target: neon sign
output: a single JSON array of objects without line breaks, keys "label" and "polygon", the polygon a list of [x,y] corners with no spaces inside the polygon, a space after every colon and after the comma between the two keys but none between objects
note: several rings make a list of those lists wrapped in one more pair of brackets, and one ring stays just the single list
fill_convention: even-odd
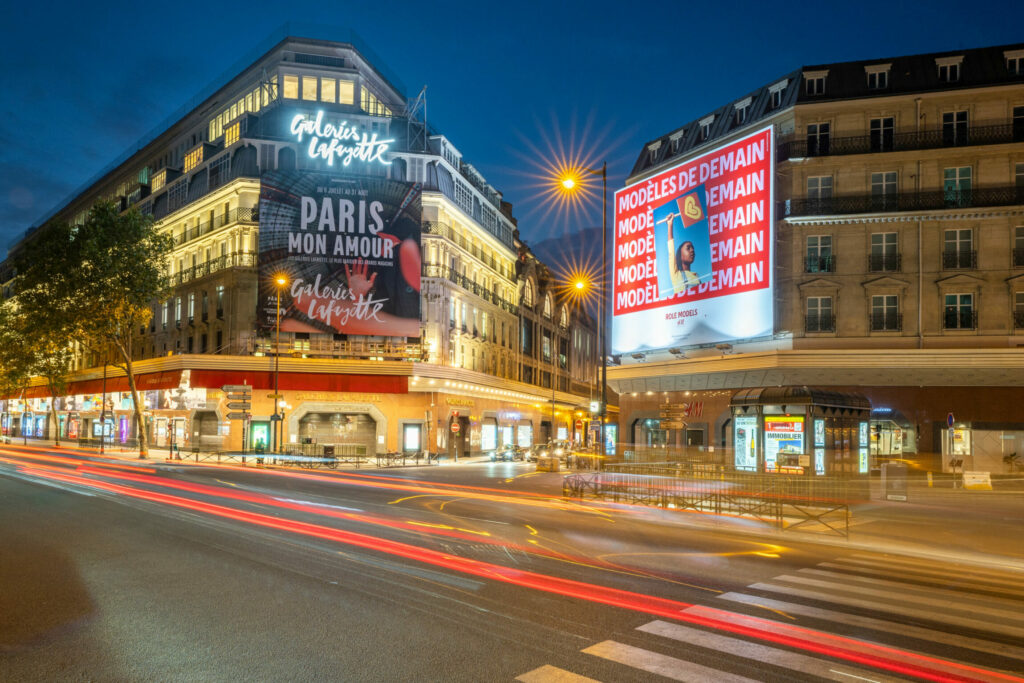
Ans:
[{"label": "neon sign", "polygon": [[292,119],[290,130],[300,143],[307,134],[309,137],[308,157],[326,159],[330,167],[336,158],[346,167],[354,160],[366,162],[376,162],[389,166],[392,162],[382,157],[394,139],[378,140],[377,133],[370,134],[344,120],[336,124],[324,123],[324,111],[318,111],[313,119],[304,114],[298,114]]}]

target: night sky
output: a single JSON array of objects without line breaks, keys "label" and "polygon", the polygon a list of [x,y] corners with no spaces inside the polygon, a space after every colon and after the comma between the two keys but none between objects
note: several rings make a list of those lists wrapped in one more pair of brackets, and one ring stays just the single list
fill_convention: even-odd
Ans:
[{"label": "night sky", "polygon": [[562,210],[543,198],[542,169],[553,157],[574,155],[595,165],[608,159],[610,192],[622,185],[643,143],[804,65],[996,45],[1024,41],[1024,2],[1001,0],[973,5],[963,2],[741,3],[555,1],[499,4],[488,2],[378,2],[251,2],[237,5],[209,2],[21,3],[1,28],[3,57],[0,132],[0,251],[207,86],[288,21],[296,27],[318,25],[318,37],[330,37],[332,26],[355,31],[413,96],[426,84],[429,123],[447,136],[513,205],[524,238],[534,242],[601,223],[598,202],[581,212]]}]

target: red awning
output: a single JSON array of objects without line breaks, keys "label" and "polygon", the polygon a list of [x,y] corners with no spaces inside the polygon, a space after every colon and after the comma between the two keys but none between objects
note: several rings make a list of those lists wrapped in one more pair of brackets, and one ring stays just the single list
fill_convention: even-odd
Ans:
[{"label": "red awning", "polygon": [[[105,384],[103,378],[78,381],[69,383],[64,395],[101,394],[105,389],[107,393],[129,391],[129,385],[127,376],[107,377]],[[179,386],[181,378],[181,370],[174,370],[151,373],[147,373],[136,376],[136,388],[140,391],[145,391],[174,388]],[[50,392],[46,384],[28,388],[25,393],[25,398],[41,398],[50,396]]]},{"label": "red awning", "polygon": [[[351,374],[295,373],[282,372],[279,376],[278,386],[280,390],[296,390],[334,392],[382,393],[408,393],[408,378],[403,376]],[[269,371],[241,371],[191,370],[191,386],[218,389],[225,385],[238,385],[247,384],[258,390],[272,390],[274,386],[274,373]]]}]

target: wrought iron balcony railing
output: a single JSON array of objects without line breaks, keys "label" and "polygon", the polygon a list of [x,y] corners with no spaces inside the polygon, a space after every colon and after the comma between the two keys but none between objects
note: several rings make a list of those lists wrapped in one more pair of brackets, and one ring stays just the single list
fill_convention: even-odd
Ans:
[{"label": "wrought iron balcony railing", "polygon": [[518,306],[508,301],[449,267],[440,265],[425,264],[422,269],[422,275],[426,277],[443,278],[466,289],[481,298],[512,314],[518,314]]},{"label": "wrought iron balcony railing", "polygon": [[1024,310],[1015,310],[1013,313],[1013,323],[1015,329],[1024,329]]},{"label": "wrought iron balcony railing", "polygon": [[805,257],[805,272],[810,273],[831,273],[835,272],[835,255],[828,255],[824,256],[809,256]]},{"label": "wrought iron balcony railing", "polygon": [[804,138],[790,137],[779,142],[778,161],[815,156],[861,154],[895,151],[920,150],[957,146],[1000,144],[1024,141],[1024,125],[1008,120],[1000,122],[989,122],[979,125],[955,127],[941,127],[918,131],[883,131],[865,135],[821,138],[813,136]]},{"label": "wrought iron balcony railing", "polygon": [[902,315],[894,312],[887,312],[885,313],[873,313],[869,315],[869,326],[871,331],[902,331]]},{"label": "wrought iron balcony railing", "polygon": [[227,225],[238,223],[258,223],[258,208],[236,208],[190,228],[174,234],[174,245],[178,246]]},{"label": "wrought iron balcony railing", "polygon": [[972,309],[946,309],[943,315],[943,328],[946,330],[955,330],[959,329],[968,330],[973,330],[977,329],[977,312]]},{"label": "wrought iron balcony railing", "polygon": [[977,252],[974,250],[960,250],[958,251],[944,251],[942,255],[942,264],[944,269],[975,269],[977,266]]},{"label": "wrought iron balcony railing", "polygon": [[813,314],[805,316],[805,331],[809,333],[816,332],[835,332],[835,325],[836,319],[834,315],[829,315]]},{"label": "wrought iron balcony railing", "polygon": [[189,281],[229,268],[238,267],[257,267],[257,255],[252,253],[237,252],[212,259],[206,262],[170,275],[169,280],[171,286],[177,286]]},{"label": "wrought iron balcony railing", "polygon": [[915,193],[905,193],[893,196],[854,195],[817,199],[792,199],[782,202],[779,207],[779,214],[784,217],[801,217],[871,213],[886,213],[994,206],[1008,206],[1024,204],[1024,187],[1005,186],[967,190],[943,190]]},{"label": "wrought iron balcony railing", "polygon": [[901,254],[897,253],[886,253],[882,254],[868,254],[868,272],[899,272],[901,269]]}]

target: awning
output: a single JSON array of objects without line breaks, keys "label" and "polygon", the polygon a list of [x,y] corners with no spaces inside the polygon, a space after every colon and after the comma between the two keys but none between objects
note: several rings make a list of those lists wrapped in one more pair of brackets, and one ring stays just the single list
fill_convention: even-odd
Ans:
[{"label": "awning", "polygon": [[[126,392],[130,390],[127,376],[107,377],[105,383],[103,378],[70,382],[63,395],[75,395],[94,394],[118,392]],[[175,388],[180,385],[181,377],[181,370],[173,370],[142,374],[136,376],[136,388],[140,391],[148,391]],[[44,384],[28,388],[25,393],[25,398],[42,398],[51,396],[48,386]]]},{"label": "awning", "polygon": [[[352,374],[296,373],[282,372],[279,376],[278,383],[279,390],[295,390],[333,392],[376,393],[408,393],[408,378],[404,376]],[[258,390],[274,390],[274,373],[270,371],[247,371],[191,370],[191,386],[197,388],[218,389],[226,385],[240,385],[247,384]]]}]

